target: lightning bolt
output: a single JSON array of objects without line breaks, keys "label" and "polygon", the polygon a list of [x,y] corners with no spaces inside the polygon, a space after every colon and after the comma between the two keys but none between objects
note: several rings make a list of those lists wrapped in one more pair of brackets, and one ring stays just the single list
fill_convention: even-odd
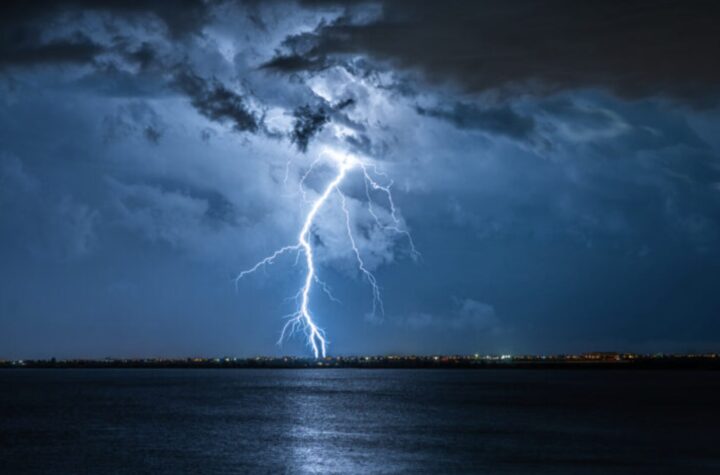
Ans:
[{"label": "lightning bolt", "polygon": [[[372,289],[372,302],[373,316],[378,310],[384,314],[384,308],[380,288],[374,275],[366,266],[356,242],[352,229],[350,212],[347,206],[347,200],[340,187],[350,171],[356,168],[360,169],[364,180],[369,213],[377,226],[384,230],[399,234],[405,237],[409,243],[411,256],[415,259],[419,256],[411,236],[398,217],[391,191],[392,181],[387,185],[380,184],[371,174],[369,165],[365,164],[355,155],[339,152],[326,146],[319,155],[330,158],[336,169],[336,175],[325,187],[322,193],[312,202],[295,243],[278,249],[249,268],[239,273],[235,279],[236,286],[241,279],[267,265],[274,263],[280,256],[295,251],[298,259],[303,254],[305,258],[306,271],[303,285],[295,296],[298,306],[296,311],[286,316],[287,320],[282,329],[278,343],[302,329],[315,357],[325,357],[328,343],[323,329],[316,324],[309,307],[311,290],[314,284],[318,284],[331,300],[336,301],[326,284],[318,278],[311,236],[317,215],[327,203],[334,191],[339,195],[342,210],[345,216],[346,233],[359,270]],[[384,194],[389,210],[389,223],[385,223],[376,212],[372,196],[373,192]],[[300,188],[303,198],[307,203],[307,194],[304,188],[304,182],[322,158],[315,159],[310,167],[300,179]],[[372,166],[372,172],[379,176],[386,176]],[[286,166],[286,181],[288,172]]]}]

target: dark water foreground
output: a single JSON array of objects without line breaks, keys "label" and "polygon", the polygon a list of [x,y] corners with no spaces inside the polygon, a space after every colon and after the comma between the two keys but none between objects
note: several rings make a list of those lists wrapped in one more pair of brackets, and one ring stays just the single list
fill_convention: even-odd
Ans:
[{"label": "dark water foreground", "polygon": [[682,371],[367,370],[341,369],[331,370],[0,370],[0,473],[180,474],[185,473],[388,473],[655,474],[720,474],[720,372]]}]

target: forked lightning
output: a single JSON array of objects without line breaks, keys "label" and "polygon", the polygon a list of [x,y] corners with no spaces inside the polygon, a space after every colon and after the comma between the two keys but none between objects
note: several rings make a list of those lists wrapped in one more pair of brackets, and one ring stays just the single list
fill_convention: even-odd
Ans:
[{"label": "forked lightning", "polygon": [[[315,357],[326,357],[327,341],[324,330],[317,325],[309,308],[311,292],[314,284],[318,284],[329,294],[327,286],[318,278],[311,235],[317,216],[335,192],[339,195],[342,210],[345,216],[345,225],[351,248],[359,270],[371,286],[373,298],[373,315],[377,312],[385,313],[379,285],[375,277],[365,264],[352,231],[351,219],[346,197],[340,187],[348,174],[355,169],[360,170],[364,179],[368,210],[376,225],[385,231],[396,233],[406,238],[409,244],[411,256],[415,258],[419,255],[415,248],[412,238],[398,217],[390,189],[392,184],[382,185],[372,175],[385,176],[365,163],[358,157],[352,154],[340,152],[325,146],[300,181],[300,186],[303,197],[307,196],[303,185],[305,180],[322,158],[326,158],[336,170],[335,176],[325,187],[323,191],[313,202],[305,218],[296,243],[280,248],[248,269],[239,273],[235,280],[236,284],[244,277],[273,262],[283,254],[293,251],[304,254],[306,265],[306,271],[303,285],[296,296],[299,303],[296,311],[287,316],[288,320],[283,327],[278,343],[300,330],[304,332]],[[383,222],[375,210],[371,191],[379,192],[385,195],[388,205],[389,222]]]}]

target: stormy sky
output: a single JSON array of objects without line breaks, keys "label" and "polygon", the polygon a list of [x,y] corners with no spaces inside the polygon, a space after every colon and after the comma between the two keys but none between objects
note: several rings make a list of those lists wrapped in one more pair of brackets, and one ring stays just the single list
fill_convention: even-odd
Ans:
[{"label": "stormy sky", "polygon": [[[719,350],[720,330],[720,4],[709,1],[496,1],[290,2],[73,0],[2,3],[0,15],[0,358],[309,354],[302,337],[275,345],[304,273],[303,265],[285,257],[235,286],[233,277],[275,249],[294,242],[308,208],[298,186],[325,147],[362,157],[392,185],[400,222],[410,230],[421,257],[415,260],[404,237],[377,228],[369,219],[362,180],[352,175],[344,185],[360,252],[382,288],[386,313],[372,315],[372,291],[354,263],[337,198],[323,210],[313,231],[320,274],[340,303],[315,290],[312,310],[329,337],[329,354],[404,353],[552,353],[601,350],[662,352]],[[322,163],[304,181],[307,195],[316,197],[333,172]],[[388,209],[378,195],[378,214]]]}]

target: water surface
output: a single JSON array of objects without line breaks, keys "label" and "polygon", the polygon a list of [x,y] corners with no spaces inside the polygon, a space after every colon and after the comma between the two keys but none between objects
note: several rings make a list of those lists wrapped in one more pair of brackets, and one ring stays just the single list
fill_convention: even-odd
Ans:
[{"label": "water surface", "polygon": [[330,369],[100,370],[2,370],[0,378],[0,473],[74,474],[285,473],[433,473],[558,474],[720,473],[720,373],[697,371],[430,370]]}]

